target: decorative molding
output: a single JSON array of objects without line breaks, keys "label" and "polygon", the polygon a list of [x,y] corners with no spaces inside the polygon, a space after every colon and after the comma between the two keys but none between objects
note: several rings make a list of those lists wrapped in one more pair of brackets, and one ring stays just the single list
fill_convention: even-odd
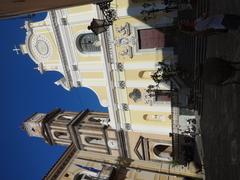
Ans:
[{"label": "decorative molding", "polygon": [[132,127],[130,123],[125,123],[125,129],[130,130],[132,130]]},{"label": "decorative molding", "polygon": [[129,58],[133,58],[133,50],[131,46],[127,46],[127,47],[123,49],[120,53],[121,56],[128,56]]},{"label": "decorative molding", "polygon": [[121,106],[122,110],[127,111],[129,110],[129,108],[128,104],[124,103],[122,103]]},{"label": "decorative molding", "polygon": [[122,49],[119,53],[120,56],[128,56],[129,58],[133,58],[133,46],[135,46],[137,41],[135,35],[133,34],[132,36],[130,24],[127,21],[124,25],[115,27],[115,29],[120,35],[120,37],[114,41],[114,44],[117,46],[121,47]]},{"label": "decorative molding", "polygon": [[142,95],[140,90],[136,88],[134,88],[132,92],[129,93],[129,98],[131,98],[135,103],[141,100],[142,99]]},{"label": "decorative molding", "polygon": [[120,34],[124,36],[127,35],[125,36],[130,36],[131,32],[130,29],[130,25],[127,21],[125,24],[125,25],[118,27],[115,28],[116,31]]},{"label": "decorative molding", "polygon": [[121,63],[117,63],[117,69],[122,72],[124,69],[124,65]]},{"label": "decorative molding", "polygon": [[33,55],[37,60],[42,61],[43,61],[49,58],[53,53],[53,49],[51,44],[47,37],[43,35],[37,34],[36,35],[32,35],[31,38],[30,43],[30,47],[33,53]]},{"label": "decorative molding", "polygon": [[120,88],[123,89],[126,87],[125,81],[119,81],[118,83]]},{"label": "decorative molding", "polygon": [[132,46],[136,45],[136,41],[137,41],[135,37],[136,36],[130,36],[126,37],[120,37],[120,38],[115,40],[114,44],[118,46],[126,46],[127,45]]}]

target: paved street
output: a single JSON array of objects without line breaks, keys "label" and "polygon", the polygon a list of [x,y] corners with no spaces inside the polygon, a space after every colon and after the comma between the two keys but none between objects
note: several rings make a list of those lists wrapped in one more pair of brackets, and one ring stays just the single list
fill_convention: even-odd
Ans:
[{"label": "paved street", "polygon": [[[206,172],[206,180],[240,180],[240,132],[238,128],[240,127],[240,85],[228,85],[224,87],[217,87],[208,85],[204,85],[203,109],[201,123],[205,156],[204,160]],[[240,32],[231,32],[227,34],[215,35],[207,38],[207,57],[221,57],[227,60],[240,62]],[[209,14],[225,13],[240,14],[240,0],[209,0]]]},{"label": "paved street", "polygon": [[[206,177],[207,180],[240,180],[240,113],[240,85],[229,85],[220,87],[204,84],[200,81],[194,84],[194,96],[195,108],[202,115],[201,122],[201,126],[204,154],[204,162]],[[206,62],[205,53],[207,57],[219,57],[229,61],[240,62],[240,31],[232,31],[226,34],[221,34],[210,36],[207,38],[186,36],[180,37],[185,40],[180,42],[181,46],[179,48],[179,57],[182,65],[189,71],[196,74],[199,68],[199,64],[202,64]],[[240,0],[209,0],[208,2],[204,0],[194,0],[195,6],[195,15],[198,16],[207,9],[209,14],[221,14],[228,13],[240,15]],[[240,81],[240,71],[237,77]]]}]

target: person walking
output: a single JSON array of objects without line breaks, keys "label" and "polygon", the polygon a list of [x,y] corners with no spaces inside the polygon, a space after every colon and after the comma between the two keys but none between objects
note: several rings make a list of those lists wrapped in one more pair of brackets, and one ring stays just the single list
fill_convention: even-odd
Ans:
[{"label": "person walking", "polygon": [[186,20],[182,21],[179,25],[179,29],[182,31],[194,34],[202,34],[209,35],[212,33],[223,32],[227,32],[230,30],[239,30],[240,26],[240,15],[228,14],[220,14],[211,16],[207,16],[207,14],[204,14],[203,16],[195,20]]}]

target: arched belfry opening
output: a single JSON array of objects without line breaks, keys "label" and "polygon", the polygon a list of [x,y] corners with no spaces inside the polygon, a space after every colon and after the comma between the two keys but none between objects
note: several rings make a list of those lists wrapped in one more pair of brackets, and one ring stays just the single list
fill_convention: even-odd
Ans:
[{"label": "arched belfry opening", "polygon": [[116,130],[112,129],[109,124],[110,120],[108,114],[109,113],[95,112],[91,112],[88,110],[80,112],[74,112],[64,111],[60,109],[56,109],[46,115],[44,114],[35,115],[31,118],[24,122],[24,128],[28,133],[31,136],[41,137],[45,139],[46,142],[52,145],[56,144],[69,146],[73,143],[79,150],[95,152],[107,154],[112,154],[119,155],[119,150],[117,138],[117,134]]}]

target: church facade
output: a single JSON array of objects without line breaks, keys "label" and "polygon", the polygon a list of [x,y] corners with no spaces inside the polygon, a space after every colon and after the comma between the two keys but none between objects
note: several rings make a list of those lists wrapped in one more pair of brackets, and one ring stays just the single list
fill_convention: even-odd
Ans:
[{"label": "church facade", "polygon": [[[196,118],[195,114],[189,110],[181,111],[173,104],[173,100],[171,83],[167,81],[157,83],[153,76],[161,67],[161,63],[172,65],[177,61],[177,55],[175,50],[176,40],[174,32],[177,10],[174,4],[169,7],[163,1],[115,0],[111,2],[111,7],[116,15],[112,25],[108,27],[106,32],[96,35],[87,28],[93,19],[104,19],[104,13],[99,4],[90,4],[68,8],[49,11],[47,17],[41,22],[25,22],[26,38],[25,43],[20,46],[23,54],[28,54],[35,63],[41,74],[47,71],[57,71],[64,76],[54,84],[61,86],[67,90],[80,87],[86,87],[95,92],[101,105],[108,108],[109,113],[82,112],[78,113],[57,110],[47,115],[37,115],[39,124],[33,123],[36,128],[31,127],[32,120],[27,121],[24,127],[30,135],[43,137],[50,144],[58,144],[72,146],[77,149],[76,154],[93,153],[100,153],[109,158],[119,157],[133,160],[139,162],[159,163],[170,168],[170,164],[174,162],[186,164],[193,161],[191,152],[191,158],[183,157],[191,151],[194,139],[190,133],[186,135],[181,133],[189,129],[187,122]],[[194,173],[190,175],[202,178],[202,174]],[[183,171],[191,172],[186,166]],[[169,10],[165,11],[167,6]]]}]

